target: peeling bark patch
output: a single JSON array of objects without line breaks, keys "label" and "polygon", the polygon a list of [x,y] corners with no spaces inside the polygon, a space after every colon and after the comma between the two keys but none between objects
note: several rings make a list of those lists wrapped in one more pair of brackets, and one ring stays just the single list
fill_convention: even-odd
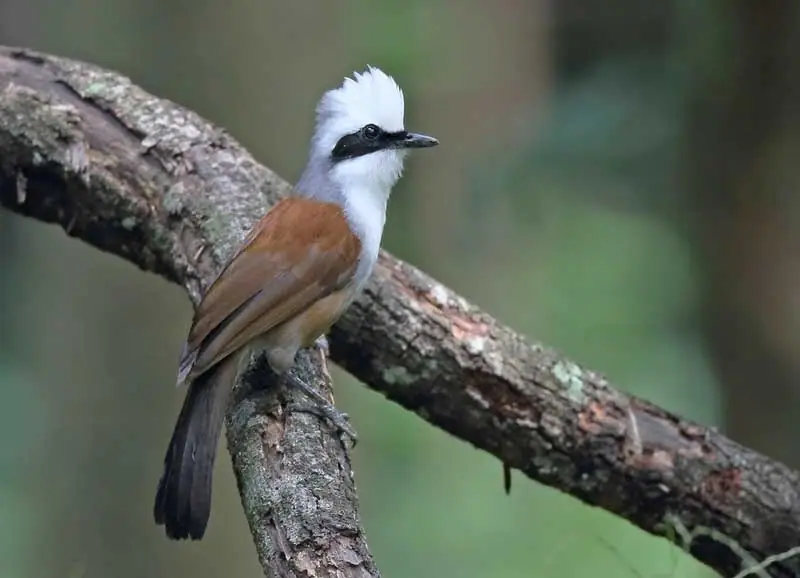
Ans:
[{"label": "peeling bark patch", "polygon": [[[468,353],[472,355],[477,355],[483,352],[487,342],[486,338],[481,336],[471,335],[463,339],[465,347]],[[455,337],[455,330],[454,335]]]},{"label": "peeling bark patch", "polygon": [[665,472],[671,472],[674,468],[674,462],[673,457],[669,452],[662,450],[645,450],[640,454],[635,456],[629,460],[632,466],[638,469]]},{"label": "peeling bark patch", "polygon": [[742,488],[742,480],[741,471],[737,468],[727,468],[710,472],[702,482],[702,491],[713,500],[720,500],[724,501],[732,499],[738,495]]},{"label": "peeling bark patch", "polygon": [[600,403],[590,403],[586,409],[578,414],[578,425],[582,431],[594,435],[599,434],[605,430],[604,420],[606,409]]},{"label": "peeling bark patch", "polygon": [[472,313],[473,308],[466,300],[452,292],[441,284],[433,283],[429,288],[418,293],[420,308],[424,311],[441,316],[443,324],[449,326],[450,332],[455,341],[463,344],[470,355],[480,355],[484,350],[490,330],[490,326],[481,320],[480,316]]},{"label": "peeling bark patch", "polygon": [[438,317],[442,325],[448,327],[454,339],[460,341],[487,336],[489,332],[489,325],[472,316],[469,304],[461,297],[456,298],[441,285],[436,284],[430,289],[412,293],[419,310]]},{"label": "peeling bark patch", "polygon": [[449,293],[445,287],[439,284],[434,284],[428,291],[426,296],[429,301],[441,309],[445,309],[450,307],[450,297]]},{"label": "peeling bark patch", "polygon": [[442,311],[450,313],[469,314],[473,308],[468,301],[443,285],[428,278],[427,286],[423,288],[420,295],[429,302]]},{"label": "peeling bark patch", "polygon": [[454,338],[458,341],[466,341],[485,338],[489,332],[489,326],[482,322],[473,320],[468,317],[461,317],[450,313],[447,316],[452,325],[451,332]]}]

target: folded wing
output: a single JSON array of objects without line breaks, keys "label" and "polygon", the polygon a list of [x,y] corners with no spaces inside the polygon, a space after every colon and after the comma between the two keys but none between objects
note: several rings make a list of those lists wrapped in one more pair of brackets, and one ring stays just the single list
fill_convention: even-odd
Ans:
[{"label": "folded wing", "polygon": [[251,231],[241,247],[210,286],[197,309],[181,359],[178,383],[194,379],[253,339],[294,316],[318,300],[345,286],[353,276],[361,250],[361,242],[352,232],[340,207],[334,204],[294,197],[281,200]]}]

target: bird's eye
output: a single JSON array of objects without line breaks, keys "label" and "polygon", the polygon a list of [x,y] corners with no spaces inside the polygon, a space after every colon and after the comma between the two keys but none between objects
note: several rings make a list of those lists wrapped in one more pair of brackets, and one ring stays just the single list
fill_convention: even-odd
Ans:
[{"label": "bird's eye", "polygon": [[376,125],[372,124],[369,124],[362,128],[362,133],[364,137],[368,140],[373,140],[377,139],[380,133],[380,129]]}]

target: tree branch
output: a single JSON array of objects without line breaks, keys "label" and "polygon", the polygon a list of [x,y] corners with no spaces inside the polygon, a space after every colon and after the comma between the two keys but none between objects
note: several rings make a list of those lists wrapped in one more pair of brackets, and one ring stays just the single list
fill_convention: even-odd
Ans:
[{"label": "tree branch", "polygon": [[[368,288],[331,333],[332,358],[363,382],[437,426],[489,452],[529,477],[625,518],[650,533],[674,539],[697,536],[687,547],[693,556],[729,577],[741,570],[743,550],[758,560],[800,545],[800,478],[786,467],[704,428],[610,387],[603,378],[547,348],[531,344],[420,271],[384,253]],[[18,213],[61,225],[68,233],[184,286],[195,304],[204,285],[258,217],[290,187],[256,161],[232,138],[191,112],[145,93],[122,77],[86,64],[20,50],[0,49],[0,204]],[[228,437],[244,507],[265,572],[278,576],[313,568],[320,577],[339,571],[351,576],[378,575],[358,523],[357,504],[348,455],[327,427],[312,417],[284,412],[285,402],[257,387],[257,372],[250,372],[228,414]],[[790,558],[769,567],[774,576],[800,576],[800,564]],[[323,363],[312,362],[306,352],[302,367],[327,388]],[[741,547],[739,551],[713,538],[722,534]]]}]

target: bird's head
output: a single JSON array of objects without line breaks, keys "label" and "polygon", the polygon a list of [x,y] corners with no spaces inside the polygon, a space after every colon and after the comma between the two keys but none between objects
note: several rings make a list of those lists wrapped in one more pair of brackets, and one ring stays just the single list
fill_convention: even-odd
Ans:
[{"label": "bird's head", "polygon": [[401,175],[406,154],[410,149],[430,147],[439,144],[435,138],[407,131],[404,126],[404,97],[402,91],[392,77],[375,67],[368,67],[366,71],[345,79],[341,86],[325,93],[317,106],[317,122],[311,150],[312,159],[325,160],[332,179],[342,188],[359,187],[388,193]]}]

